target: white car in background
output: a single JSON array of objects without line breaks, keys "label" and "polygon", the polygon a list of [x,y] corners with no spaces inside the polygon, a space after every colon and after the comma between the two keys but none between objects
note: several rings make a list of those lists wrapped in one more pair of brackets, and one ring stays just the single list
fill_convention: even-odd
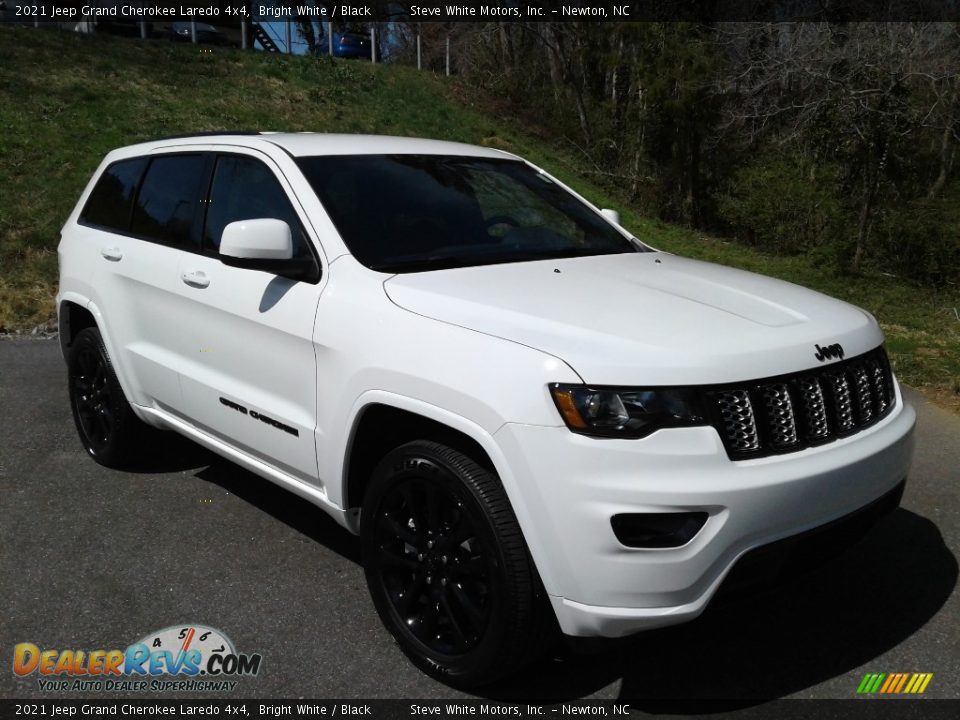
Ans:
[{"label": "white car in background", "polygon": [[120,467],[142,450],[143,426],[173,430],[311,501],[361,538],[366,576],[376,610],[403,650],[420,668],[456,686],[489,682],[528,660],[553,626],[572,637],[615,637],[699,616],[737,562],[755,548],[797,547],[812,531],[823,537],[897,507],[910,464],[915,416],[891,374],[878,324],[868,312],[796,285],[653,250],[546,172],[507,152],[431,140],[307,134],[188,135],[114,150],[103,160],[62,230],[58,310],[73,413],[83,445],[96,462]]}]

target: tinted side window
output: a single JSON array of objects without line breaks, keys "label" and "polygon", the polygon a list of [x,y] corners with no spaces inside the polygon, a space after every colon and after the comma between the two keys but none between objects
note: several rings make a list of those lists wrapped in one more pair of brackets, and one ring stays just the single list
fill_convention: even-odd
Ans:
[{"label": "tinted side window", "polygon": [[204,176],[205,160],[204,155],[180,155],[154,158],[150,163],[138,194],[134,209],[131,229],[134,234],[167,244],[178,245],[198,244],[191,234],[197,207],[202,196],[201,185]]},{"label": "tinted side window", "polygon": [[269,218],[283,220],[290,226],[292,236],[294,257],[306,257],[310,255],[307,236],[285,191],[268,167],[254,158],[238,156],[222,156],[217,159],[207,212],[204,233],[204,249],[218,249],[223,230],[229,223],[246,219]]},{"label": "tinted side window", "polygon": [[137,185],[147,163],[146,157],[115,162],[107,168],[97,182],[80,216],[81,222],[127,233],[130,224],[131,210]]}]

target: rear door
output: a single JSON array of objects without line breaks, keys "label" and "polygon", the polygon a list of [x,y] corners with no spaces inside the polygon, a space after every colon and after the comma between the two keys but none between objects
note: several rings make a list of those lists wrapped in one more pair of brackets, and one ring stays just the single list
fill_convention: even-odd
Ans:
[{"label": "rear door", "polygon": [[[318,481],[315,442],[317,383],[312,331],[322,286],[320,258],[305,217],[280,170],[264,153],[239,150],[214,156],[208,199],[202,223],[201,252],[182,256],[179,267],[180,293],[189,300],[190,310],[178,319],[178,329],[187,348],[181,373],[184,413],[191,423],[291,475],[314,484]],[[311,281],[293,280],[260,271],[230,267],[220,262],[217,253],[223,228],[232,221],[270,217],[288,222],[293,236],[295,256],[313,257],[316,271]]]},{"label": "rear door", "polygon": [[182,253],[199,247],[199,214],[211,156],[201,152],[139,157],[114,163],[103,173],[79,218],[84,238],[96,260],[91,286],[95,289],[95,301],[106,320],[103,329],[125,379],[130,400],[140,405],[168,409],[179,407],[180,397],[177,362],[179,337],[177,272]]}]

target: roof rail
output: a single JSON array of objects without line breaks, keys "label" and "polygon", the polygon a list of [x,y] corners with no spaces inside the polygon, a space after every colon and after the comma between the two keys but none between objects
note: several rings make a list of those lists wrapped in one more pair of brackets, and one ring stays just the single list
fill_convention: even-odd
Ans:
[{"label": "roof rail", "polygon": [[222,130],[218,131],[207,131],[179,134],[161,137],[152,139],[146,142],[154,142],[178,139],[226,135],[235,135],[246,136],[263,134],[259,131],[251,130]]}]

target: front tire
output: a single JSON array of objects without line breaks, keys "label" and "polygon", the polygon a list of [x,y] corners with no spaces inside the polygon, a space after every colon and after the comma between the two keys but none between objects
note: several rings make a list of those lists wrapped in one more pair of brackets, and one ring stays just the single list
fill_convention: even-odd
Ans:
[{"label": "front tire", "polygon": [[538,623],[535,619],[539,583],[518,524],[498,478],[462,453],[437,443],[418,441],[401,446],[387,455],[375,470],[361,509],[361,534],[366,580],[379,616],[407,656],[423,671],[452,686],[469,687],[491,682],[524,664],[534,653]]},{"label": "front tire", "polygon": [[132,411],[118,380],[98,329],[90,326],[80,331],[72,342],[68,356],[68,389],[72,414],[82,444],[90,456],[101,465],[116,468],[129,464],[136,451],[145,426]]}]

